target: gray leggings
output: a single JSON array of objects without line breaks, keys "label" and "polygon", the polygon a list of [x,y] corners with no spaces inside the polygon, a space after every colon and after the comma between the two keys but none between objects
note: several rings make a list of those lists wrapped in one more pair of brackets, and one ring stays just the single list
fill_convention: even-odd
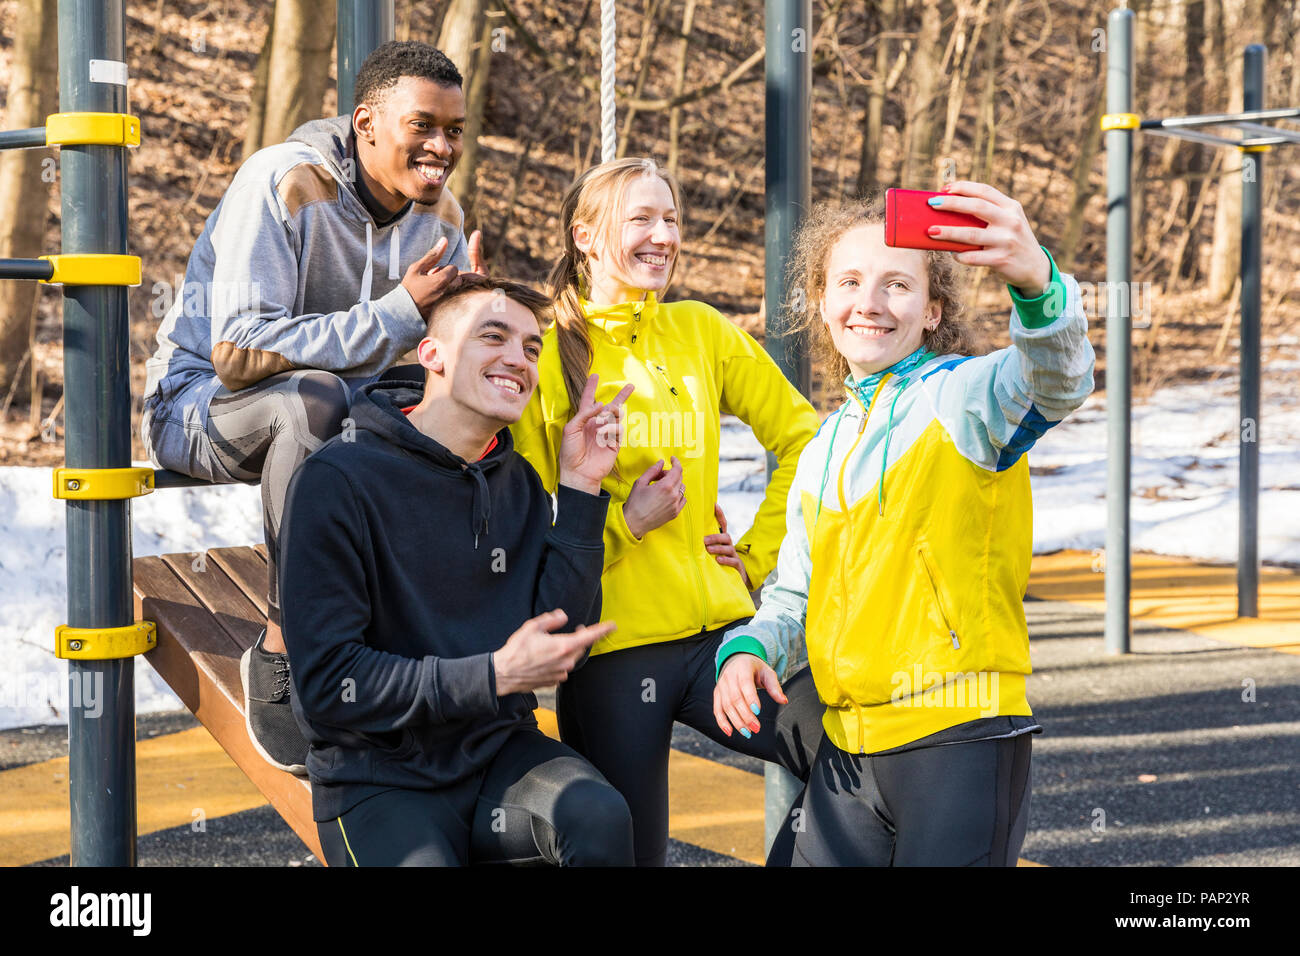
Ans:
[{"label": "gray leggings", "polygon": [[301,370],[277,374],[235,393],[220,387],[209,403],[206,429],[195,427],[160,409],[147,426],[147,438],[159,465],[179,472],[217,482],[260,482],[263,507],[263,522],[268,561],[268,620],[277,625],[281,622],[278,595],[278,537],[289,481],[298,465],[330,438],[340,433],[350,402],[349,388],[338,376],[322,370]]},{"label": "gray leggings", "polygon": [[794,866],[1015,866],[1026,833],[1030,798],[1031,733],[1024,733],[1014,737],[978,740],[877,755],[856,755],[839,750],[824,734],[804,792],[791,812]]}]

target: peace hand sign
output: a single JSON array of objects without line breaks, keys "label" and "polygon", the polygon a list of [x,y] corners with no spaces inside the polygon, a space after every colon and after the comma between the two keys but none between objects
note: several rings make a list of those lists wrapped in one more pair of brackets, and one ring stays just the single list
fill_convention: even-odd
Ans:
[{"label": "peace hand sign", "polygon": [[560,484],[592,494],[599,494],[600,483],[613,467],[622,441],[621,407],[634,390],[633,384],[626,384],[611,402],[603,405],[594,401],[599,376],[592,374],[588,379],[576,412],[564,429],[559,456]]}]

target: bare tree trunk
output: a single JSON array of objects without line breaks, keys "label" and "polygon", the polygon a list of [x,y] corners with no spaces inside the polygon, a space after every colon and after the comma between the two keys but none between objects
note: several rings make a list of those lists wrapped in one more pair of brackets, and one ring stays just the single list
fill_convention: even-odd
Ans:
[{"label": "bare tree trunk", "polygon": [[491,24],[486,15],[487,0],[453,0],[443,19],[437,47],[457,66],[465,79],[466,115],[463,153],[447,185],[460,201],[465,212],[467,230],[476,218],[478,142],[487,95],[491,53]]},{"label": "bare tree trunk", "polygon": [[276,0],[265,112],[261,138],[264,145],[282,142],[302,123],[320,116],[325,90],[329,80],[329,70],[334,41],[336,5],[328,3],[317,3],[310,0]]},{"label": "bare tree trunk", "polygon": [[[652,63],[652,50],[656,47],[660,26],[656,18],[657,8],[657,0],[647,0],[637,58],[639,64],[637,77],[633,90],[633,99],[641,99],[647,81]],[[624,158],[628,153],[631,130],[638,111],[635,106],[629,106],[625,112],[623,125],[618,137],[616,158]]]},{"label": "bare tree trunk", "polygon": [[[21,0],[17,11],[11,74],[5,128],[25,128],[45,125],[47,115],[57,111],[57,5],[55,0]],[[59,250],[42,248],[45,237],[49,194],[54,185],[52,156],[46,150],[9,150],[0,155],[0,258],[29,258]],[[33,337],[39,286],[33,281],[0,282],[0,396],[5,396],[15,384],[15,397],[27,397],[26,379],[21,375]]]},{"label": "bare tree trunk", "polygon": [[[1240,270],[1241,188],[1242,153],[1225,163],[1220,181],[1214,219],[1213,240],[1209,280],[1209,293],[1213,302],[1224,302],[1230,296]],[[1236,50],[1229,51],[1229,43],[1235,44],[1241,12],[1240,0],[1222,0],[1218,3],[1219,21],[1214,25],[1213,42],[1221,76],[1225,79],[1229,94],[1226,110],[1233,113],[1242,109],[1243,96],[1240,57]]]},{"label": "bare tree trunk", "polygon": [[[274,29],[274,9],[268,24],[264,39],[255,68],[253,85],[250,95],[250,103],[242,154],[242,158],[246,159],[265,145],[262,137],[267,100],[267,90]],[[340,109],[347,109],[341,104]]]},{"label": "bare tree trunk", "polygon": [[939,62],[944,16],[937,3],[925,3],[920,11],[920,33],[917,39],[917,56],[913,68],[913,95],[907,111],[907,155],[902,176],[902,184],[910,189],[927,189],[935,179],[935,149],[937,101],[939,94]]},{"label": "bare tree trunk", "polygon": [[[1152,137],[1135,133],[1132,138],[1130,209],[1135,259],[1141,258],[1146,248],[1147,223],[1144,214],[1146,199],[1147,153]],[[1134,108],[1139,111],[1150,103],[1151,84],[1142,84],[1139,78],[1154,76],[1150,54],[1153,28],[1151,21],[1151,0],[1133,0],[1128,5],[1134,12],[1134,72],[1138,80],[1134,82],[1135,98]]]},{"label": "bare tree trunk", "polygon": [[1093,79],[1094,89],[1092,106],[1084,121],[1085,126],[1080,135],[1080,146],[1072,171],[1072,198],[1062,241],[1058,263],[1063,272],[1073,272],[1080,239],[1087,202],[1094,192],[1090,184],[1092,168],[1101,140],[1100,119],[1104,112],[1106,96],[1104,77],[1099,75]]},{"label": "bare tree trunk", "polygon": [[478,45],[486,12],[486,0],[452,0],[443,18],[437,42],[438,47],[460,71],[467,80],[475,69],[475,50]]},{"label": "bare tree trunk", "polygon": [[992,18],[984,49],[982,65],[986,75],[977,116],[975,144],[973,150],[973,180],[987,183],[991,175],[996,144],[997,121],[996,110],[997,76],[1001,61],[1002,49],[1003,19],[1006,14],[1004,6],[1000,3]]},{"label": "bare tree trunk", "polygon": [[921,24],[913,70],[914,87],[909,109],[907,137],[908,145],[901,184],[909,188],[926,188],[937,178],[933,164],[935,148],[937,101],[940,77],[939,72],[943,14],[937,2],[930,1],[922,5]]},{"label": "bare tree trunk", "polygon": [[[963,34],[957,37],[957,56],[961,58],[960,70],[954,61],[948,101],[944,134],[940,152],[942,156],[950,156],[957,124],[964,101],[972,64],[978,53],[981,33],[986,19],[989,0],[981,0],[975,15],[968,46]],[[961,0],[958,27],[963,16],[969,9],[965,0]]]},{"label": "bare tree trunk", "polygon": [[[1206,112],[1204,104],[1206,19],[1206,5],[1204,0],[1187,0],[1184,27],[1186,58],[1183,87],[1184,91],[1183,109],[1188,116]],[[1187,188],[1185,193],[1183,217],[1184,230],[1189,229],[1202,192],[1208,188],[1208,181],[1202,178],[1208,167],[1209,156],[1206,149],[1193,144],[1180,144],[1179,160],[1175,164],[1175,171],[1186,177]],[[1178,258],[1173,264],[1176,276],[1185,279],[1194,279],[1197,265],[1196,243],[1189,240],[1181,245]]]},{"label": "bare tree trunk", "polygon": [[860,196],[877,189],[880,182],[879,154],[883,145],[882,129],[884,104],[887,91],[886,86],[890,63],[890,44],[880,35],[896,29],[899,16],[899,0],[880,0],[874,5],[878,15],[878,32],[875,51],[875,62],[869,89],[856,190]]},{"label": "bare tree trunk", "polygon": [[[674,77],[673,96],[680,96],[685,88],[685,84],[689,43],[689,38],[693,25],[696,0],[685,0],[681,31],[682,35],[678,42],[677,57]],[[669,147],[666,167],[674,178],[679,178],[679,158],[682,110],[679,105],[670,109],[669,124]]]},{"label": "bare tree trunk", "polygon": [[1295,38],[1291,53],[1291,69],[1289,93],[1287,105],[1292,107],[1300,102],[1300,15],[1300,6],[1292,5],[1290,24],[1290,33]]}]

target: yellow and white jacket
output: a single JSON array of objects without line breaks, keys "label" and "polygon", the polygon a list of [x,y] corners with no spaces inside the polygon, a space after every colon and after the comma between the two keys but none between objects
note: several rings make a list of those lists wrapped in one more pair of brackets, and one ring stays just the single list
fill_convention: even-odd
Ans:
[{"label": "yellow and white jacket", "polygon": [[915,353],[890,370],[848,385],[848,400],[823,426],[801,455],[787,507],[787,534],[780,550],[776,576],[763,591],[761,608],[751,623],[732,629],[717,655],[718,666],[738,651],[759,654],[783,676],[806,636],[808,659],[820,697],[828,705],[823,724],[832,743],[850,753],[871,753],[891,749],[980,717],[1030,714],[1024,679],[1031,669],[1023,602],[1032,551],[1032,506],[1026,453],[1038,437],[1080,405],[1093,388],[1094,362],[1077,282],[1053,266],[1049,288],[1031,301],[1011,290],[1015,306],[1011,320],[1012,347],[978,357]]},{"label": "yellow and white jacket", "polygon": [[[719,565],[704,548],[703,537],[718,531],[714,508],[717,499],[720,415],[729,412],[748,424],[761,444],[776,455],[778,465],[750,531],[735,543],[739,557],[755,587],[771,573],[785,528],[784,506],[800,453],[819,427],[816,412],[755,340],[706,303],[695,301],[660,303],[650,293],[643,302],[598,307],[582,302],[593,347],[592,371],[600,377],[595,400],[608,403],[628,381],[636,387],[625,406],[626,436],[613,473],[601,485],[612,495],[606,524],[601,620],[615,620],[619,629],[593,646],[592,654],[675,639],[718,627],[753,614],[753,603],[737,570]],[[537,389],[521,420],[512,429],[516,449],[535,467],[549,492],[558,484],[558,455],[563,429],[572,415],[564,386],[554,324],[545,334]],[[681,514],[638,540],[629,530],[622,510],[635,480],[658,460],[668,464],[673,455],[682,463],[686,502]]]}]

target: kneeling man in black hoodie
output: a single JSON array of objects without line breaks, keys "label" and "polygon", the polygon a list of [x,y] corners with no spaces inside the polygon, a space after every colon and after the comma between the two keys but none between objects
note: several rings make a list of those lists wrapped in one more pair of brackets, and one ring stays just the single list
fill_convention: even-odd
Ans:
[{"label": "kneeling man in black hoodie", "polygon": [[600,489],[619,448],[617,412],[632,386],[606,407],[595,404],[593,375],[578,413],[564,430],[555,513],[536,471],[514,451],[508,426],[519,419],[536,385],[547,299],[522,285],[466,274],[435,305],[418,352],[426,382],[376,382],[358,393],[343,431],[302,464],[289,488],[282,537],[281,587],[285,638],[293,663],[293,709],[310,743],[307,765],[321,845],[329,865],[462,865],[473,862],[543,862],[566,865],[632,864],[632,823],[623,797],[578,753],[539,731],[533,690],[560,682],[614,623],[597,623],[607,494]]}]

